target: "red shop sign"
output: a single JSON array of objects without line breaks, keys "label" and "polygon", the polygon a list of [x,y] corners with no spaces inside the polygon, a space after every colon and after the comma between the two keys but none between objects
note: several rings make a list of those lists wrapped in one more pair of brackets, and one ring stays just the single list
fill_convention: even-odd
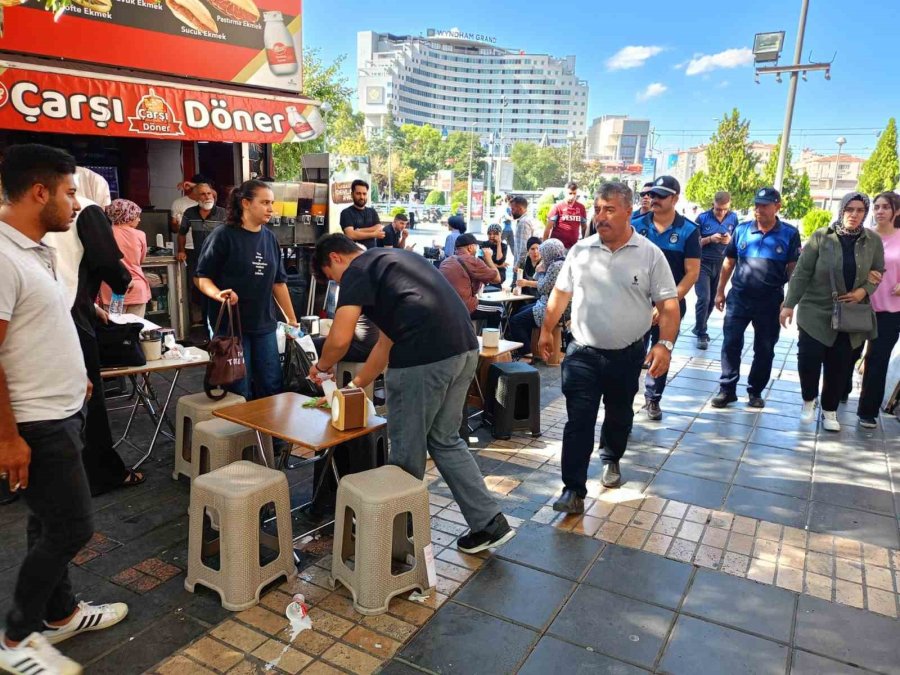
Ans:
[{"label": "red shop sign", "polygon": [[277,143],[311,139],[322,133],[324,126],[317,108],[306,100],[269,97],[265,98],[218,92],[190,90],[159,83],[124,81],[17,67],[2,68],[0,63],[0,128],[61,133],[198,141]]}]

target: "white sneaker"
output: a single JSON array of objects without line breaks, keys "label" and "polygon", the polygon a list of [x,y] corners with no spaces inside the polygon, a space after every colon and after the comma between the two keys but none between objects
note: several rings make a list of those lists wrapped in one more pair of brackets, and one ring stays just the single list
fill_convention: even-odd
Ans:
[{"label": "white sneaker", "polygon": [[0,632],[0,671],[12,673],[14,675],[34,675],[38,674],[55,675],[82,675],[83,669],[79,664],[60,653],[40,633],[34,632],[26,638],[15,647],[9,647],[5,645],[5,636]]},{"label": "white sneaker", "polygon": [[804,424],[808,424],[815,421],[816,409],[816,399],[811,401],[803,401],[802,412],[800,419],[800,422]]},{"label": "white sneaker", "polygon": [[836,416],[836,411],[822,411],[823,427],[826,431],[839,432],[841,428]]},{"label": "white sneaker", "polygon": [[94,605],[88,602],[80,602],[75,614],[69,622],[62,626],[50,626],[46,624],[42,632],[43,637],[51,644],[55,644],[74,636],[80,633],[105,629],[118,623],[128,615],[128,606],[124,603],[117,603]]}]

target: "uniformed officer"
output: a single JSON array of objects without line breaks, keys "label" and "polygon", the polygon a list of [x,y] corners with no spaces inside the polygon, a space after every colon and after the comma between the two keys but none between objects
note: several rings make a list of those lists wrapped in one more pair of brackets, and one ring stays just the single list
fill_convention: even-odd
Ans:
[{"label": "uniformed officer", "polygon": [[[722,408],[737,400],[736,389],[739,379],[745,329],[752,323],[754,330],[754,356],[748,379],[749,407],[762,409],[765,405],[762,394],[770,379],[775,346],[780,334],[779,314],[784,295],[784,286],[788,281],[799,258],[801,244],[798,229],[780,220],[777,215],[781,208],[781,195],[775,188],[765,187],[755,194],[755,220],[740,224],[735,230],[726,251],[715,302],[720,312],[727,306],[724,324],[724,340],[721,359],[722,367],[719,393],[710,401],[714,407]],[[730,278],[733,284],[726,300],[725,288]]]},{"label": "uniformed officer", "polygon": [[702,247],[700,273],[695,288],[696,297],[694,334],[697,338],[697,349],[706,350],[709,345],[709,336],[707,328],[707,321],[715,305],[715,298],[726,248],[731,239],[731,235],[738,224],[737,216],[731,209],[731,194],[725,190],[715,193],[713,208],[700,214],[696,220],[700,230],[700,243]]},{"label": "uniformed officer", "polygon": [[[681,317],[686,313],[685,297],[696,282],[700,272],[701,245],[698,226],[675,211],[681,189],[679,183],[673,176],[663,176],[656,179],[648,190],[651,210],[642,218],[631,221],[634,229],[661,249],[668,263],[677,287],[677,294]],[[667,371],[659,375],[646,374],[645,383],[645,409],[650,420],[661,420],[660,402],[666,385]],[[645,344],[648,349],[659,341],[658,315],[654,310],[653,325],[645,337]]]}]

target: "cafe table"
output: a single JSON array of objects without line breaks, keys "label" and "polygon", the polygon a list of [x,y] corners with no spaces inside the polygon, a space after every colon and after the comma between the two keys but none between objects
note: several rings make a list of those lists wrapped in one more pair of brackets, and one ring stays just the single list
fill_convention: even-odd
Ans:
[{"label": "cafe table", "polygon": [[505,311],[505,320],[501,317],[501,335],[504,335],[509,322],[509,319],[513,313],[513,307],[516,303],[529,302],[533,302],[537,299],[533,296],[525,294],[515,294],[508,290],[504,289],[499,291],[482,292],[477,297],[479,301],[503,304]]},{"label": "cafe table", "polygon": [[[187,359],[160,359],[148,362],[142,366],[136,366],[101,369],[101,378],[105,380],[121,377],[128,377],[134,389],[134,399],[125,429],[121,437],[112,446],[117,447],[124,442],[139,450],[138,446],[128,438],[139,406],[143,406],[145,411],[155,425],[155,429],[145,453],[132,468],[136,471],[150,456],[160,433],[174,440],[174,435],[161,429],[164,422],[171,426],[166,414],[181,372],[186,369],[208,365],[209,356],[206,351],[190,346],[187,351],[191,358]],[[173,375],[163,402],[160,402],[155,390],[152,386],[150,376],[154,374],[160,374],[171,371]]]},{"label": "cafe table", "polygon": [[[298,468],[322,461],[328,465],[339,484],[340,478],[334,456],[335,448],[342,443],[365,436],[386,426],[387,420],[377,416],[369,416],[366,426],[342,431],[337,430],[331,423],[331,413],[330,409],[306,408],[302,404],[314,399],[294,392],[286,392],[280,394],[218,409],[213,412],[214,416],[252,429],[256,432],[259,447],[263,447],[262,434],[279,438],[295,446],[321,454],[303,460],[291,468]],[[310,505],[315,500],[327,474],[327,470],[322,472],[310,501],[291,510],[295,511]],[[295,541],[329,525],[332,521],[294,537]],[[283,470],[286,465],[288,452],[283,452],[278,467]]]}]

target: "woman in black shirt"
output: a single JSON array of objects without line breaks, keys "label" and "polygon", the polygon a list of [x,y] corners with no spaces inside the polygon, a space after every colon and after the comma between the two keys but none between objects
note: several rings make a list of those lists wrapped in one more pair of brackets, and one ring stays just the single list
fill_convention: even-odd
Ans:
[{"label": "woman in black shirt", "polygon": [[523,295],[537,296],[537,283],[534,279],[537,267],[541,261],[540,248],[542,241],[539,237],[530,237],[527,242],[526,253],[518,263],[519,278],[516,283]]},{"label": "woman in black shirt", "polygon": [[[226,223],[212,232],[204,242],[198,263],[195,284],[206,296],[221,303],[227,301],[233,306],[237,305],[242,330],[246,377],[228,388],[249,400],[275,394],[281,389],[281,368],[276,336],[277,318],[284,313],[289,323],[296,326],[296,320],[286,283],[286,275],[277,241],[273,233],[263,226],[272,218],[274,195],[268,184],[252,179],[234,189],[229,197]],[[208,318],[213,329],[221,305],[210,302]],[[223,319],[217,335],[225,335],[228,331],[227,319]],[[276,303],[281,307],[276,315]]]}]

